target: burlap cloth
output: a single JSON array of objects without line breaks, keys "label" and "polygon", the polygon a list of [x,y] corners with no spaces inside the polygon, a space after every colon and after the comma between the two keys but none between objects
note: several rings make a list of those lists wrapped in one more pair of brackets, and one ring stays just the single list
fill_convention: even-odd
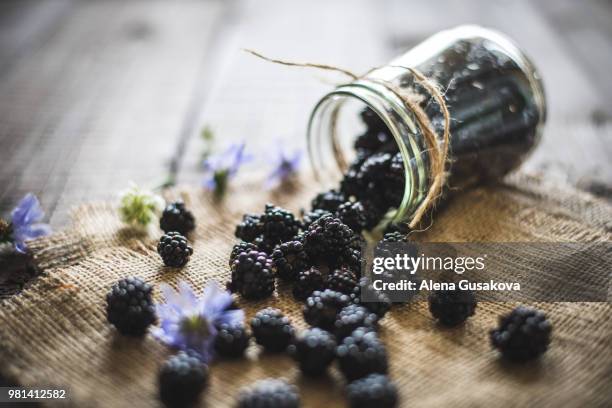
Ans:
[{"label": "burlap cloth", "polygon": [[[168,270],[162,266],[155,249],[156,230],[143,237],[122,226],[111,203],[85,205],[74,212],[74,225],[65,231],[32,244],[37,262],[46,273],[23,292],[2,304],[0,314],[0,340],[1,372],[27,386],[53,385],[69,388],[70,398],[66,405],[82,407],[156,407],[157,367],[171,352],[150,336],[140,340],[119,337],[105,320],[105,293],[117,279],[136,274],[153,283],[187,280],[200,289],[210,280],[226,281],[229,274],[227,259],[234,240],[232,227],[245,211],[260,211],[267,200],[298,210],[312,194],[314,183],[303,183],[291,193],[264,193],[258,181],[236,184],[222,204],[215,204],[207,194],[197,189],[169,191],[168,197],[182,197],[194,211],[199,224],[194,239],[195,256],[184,270]],[[506,303],[479,304],[476,315],[463,326],[455,329],[441,329],[432,320],[424,303],[396,307],[383,321],[381,334],[388,348],[392,376],[399,387],[403,406],[611,406],[611,311],[608,303],[542,303],[534,305],[548,313],[554,326],[551,348],[540,361],[517,366],[503,363],[489,345],[488,332],[496,323],[498,316],[514,306]],[[436,241],[609,241],[612,229],[612,209],[608,204],[584,193],[543,185],[539,180],[522,176],[498,186],[478,188],[459,197],[437,217],[433,227],[417,239]],[[263,377],[284,377],[299,385],[304,407],[343,406],[342,379],[334,367],[327,379],[304,380],[288,356],[262,354],[258,347],[250,346],[247,359],[215,362],[211,368],[211,382],[201,406],[219,407],[232,406],[239,388]],[[269,305],[281,308],[299,328],[304,327],[299,306],[283,288],[278,295],[261,302],[240,302],[249,317],[259,308]]]}]

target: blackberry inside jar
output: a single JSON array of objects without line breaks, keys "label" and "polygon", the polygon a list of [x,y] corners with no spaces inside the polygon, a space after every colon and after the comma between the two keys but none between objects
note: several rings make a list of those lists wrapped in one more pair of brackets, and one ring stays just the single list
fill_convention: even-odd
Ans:
[{"label": "blackberry inside jar", "polygon": [[[356,80],[339,86],[322,98],[314,108],[308,126],[309,155],[318,180],[343,198],[361,203],[367,220],[365,228],[370,230],[384,219],[399,222],[409,221],[426,198],[435,176],[432,172],[433,150],[426,133],[433,134],[440,149],[445,149],[442,136],[448,123],[448,158],[445,162],[445,191],[456,191],[502,177],[520,165],[540,139],[546,115],[545,99],[542,83],[532,63],[512,41],[498,32],[475,26],[462,26],[434,35],[402,56]],[[436,86],[442,101],[437,100],[417,74]]]}]

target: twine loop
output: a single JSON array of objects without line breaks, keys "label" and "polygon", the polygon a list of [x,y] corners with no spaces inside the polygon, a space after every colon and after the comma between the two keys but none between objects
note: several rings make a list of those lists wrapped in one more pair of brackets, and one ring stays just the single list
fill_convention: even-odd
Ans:
[{"label": "twine loop", "polygon": [[[443,93],[435,83],[413,67],[393,65],[391,67],[406,69],[414,78],[416,83],[420,84],[438,104],[444,119],[444,128],[442,135],[438,135],[431,123],[427,114],[421,107],[414,94],[408,92],[389,81],[372,78],[366,78],[383,86],[400,99],[407,109],[413,113],[425,140],[430,157],[430,172],[431,182],[427,194],[414,212],[408,226],[414,229],[430,209],[434,207],[437,200],[441,195],[447,179],[446,166],[449,152],[450,126],[450,114],[444,99]],[[245,49],[243,50],[259,58],[272,63],[288,66],[313,68],[323,70],[338,72],[354,80],[363,79],[376,68],[371,69],[363,75],[357,75],[348,70],[330,65],[314,63],[300,63],[270,58],[250,49]]]}]

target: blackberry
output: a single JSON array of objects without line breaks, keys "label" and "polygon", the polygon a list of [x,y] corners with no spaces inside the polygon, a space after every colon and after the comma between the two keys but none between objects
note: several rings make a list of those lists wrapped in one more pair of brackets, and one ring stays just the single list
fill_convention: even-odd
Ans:
[{"label": "blackberry", "polygon": [[248,252],[252,250],[259,250],[258,246],[254,243],[244,241],[240,241],[240,242],[234,245],[230,254],[229,261],[230,268],[240,253],[244,252]]},{"label": "blackberry", "polygon": [[375,200],[366,198],[361,200],[362,205],[364,209],[365,223],[365,229],[370,230],[377,226],[381,221],[387,212],[386,206],[378,203]]},{"label": "blackberry", "polygon": [[321,271],[315,267],[310,268],[310,269],[299,272],[298,277],[293,286],[292,292],[294,297],[299,300],[305,300],[316,290],[323,290],[325,286],[325,279]]},{"label": "blackberry", "polygon": [[403,280],[407,282],[412,282],[413,288],[414,289],[402,291],[392,291],[389,293],[385,293],[391,301],[393,303],[405,304],[412,301],[417,295],[419,293],[422,280],[417,274],[411,274],[409,270],[401,269],[387,269],[377,276],[377,279],[384,283],[397,283]]},{"label": "blackberry", "polygon": [[406,183],[404,165],[403,159],[400,153],[397,153],[392,159],[390,163],[385,184],[384,196],[389,202],[392,207],[399,207],[403,197]]},{"label": "blackberry", "polygon": [[256,382],[250,387],[242,389],[239,394],[237,404],[237,408],[298,408],[300,405],[300,399],[296,387],[287,383],[286,381],[279,379],[265,379]]},{"label": "blackberry", "polygon": [[362,305],[377,315],[381,320],[391,308],[392,302],[388,295],[383,292],[376,291],[367,277],[362,277],[352,294],[350,296],[353,303]]},{"label": "blackberry", "polygon": [[300,225],[299,221],[297,221],[292,213],[284,209],[268,203],[265,207],[265,212],[261,217],[261,221],[263,228],[263,234],[264,240],[270,243],[277,244],[288,241],[296,235],[299,231]]},{"label": "blackberry", "polygon": [[350,242],[350,248],[353,249],[357,250],[361,253],[362,249],[367,246],[367,242],[365,238],[360,234],[354,234]]},{"label": "blackberry", "polygon": [[369,107],[365,107],[360,113],[360,117],[362,121],[366,126],[370,130],[382,130],[382,131],[386,130],[388,131],[387,127],[384,122],[380,117],[374,110]]},{"label": "blackberry", "polygon": [[353,293],[358,283],[356,275],[349,269],[345,267],[335,270],[327,277],[326,288],[349,295]]},{"label": "blackberry", "polygon": [[344,193],[346,197],[358,197],[362,196],[362,190],[364,185],[363,178],[359,171],[359,168],[349,168],[343,176],[342,180],[340,182],[340,190]]},{"label": "blackberry", "polygon": [[251,214],[244,214],[242,220],[236,227],[235,232],[235,236],[240,239],[247,242],[253,242],[259,236],[263,233],[263,228],[260,215]]},{"label": "blackberry", "polygon": [[359,201],[355,202],[351,202],[349,201],[339,206],[335,216],[354,231],[357,234],[361,233],[365,228],[367,221],[364,207]]},{"label": "blackberry", "polygon": [[408,242],[406,234],[403,233],[399,231],[394,231],[396,232],[389,232],[384,234],[382,239],[381,242],[388,243]]},{"label": "blackberry", "polygon": [[303,315],[306,322],[311,325],[322,328],[329,331],[333,330],[335,321],[339,311],[350,303],[350,299],[347,295],[328,289],[321,291],[315,291],[307,299],[303,307]]},{"label": "blackberry", "polygon": [[338,346],[336,350],[340,370],[348,381],[353,381],[373,373],[386,374],[388,370],[388,363],[386,350],[383,344],[379,339],[375,331],[367,328],[360,327],[353,331],[349,336],[345,337]]},{"label": "blackberry", "polygon": [[251,321],[251,329],[257,343],[264,347],[265,351],[278,352],[284,351],[294,338],[295,331],[289,320],[280,310],[270,307],[261,310],[255,314]]},{"label": "blackberry", "polygon": [[187,264],[193,252],[193,248],[188,243],[187,238],[182,235],[178,232],[168,232],[161,237],[157,246],[157,251],[161,257],[165,265],[171,267],[182,267]]},{"label": "blackberry", "polygon": [[394,257],[398,254],[405,254],[412,258],[417,256],[418,248],[416,244],[408,241],[406,234],[398,231],[395,232],[385,233],[381,241],[378,242],[375,248],[375,256],[382,257]]},{"label": "blackberry", "polygon": [[342,309],[338,314],[334,326],[334,333],[338,339],[342,339],[351,334],[356,329],[360,327],[364,327],[373,329],[377,329],[378,316],[363,306],[354,304],[350,304]]},{"label": "blackberry", "polygon": [[545,352],[549,346],[552,329],[552,325],[543,312],[530,308],[521,306],[516,308],[509,314],[500,317],[498,328],[490,332],[490,338],[492,346],[500,351],[503,357],[509,360],[518,362],[530,360],[536,358]]},{"label": "blackberry", "polygon": [[149,326],[157,321],[155,309],[155,305],[152,299],[152,286],[136,277],[131,277],[120,280],[113,285],[106,297],[107,305],[106,309],[108,322],[113,325],[121,333],[125,335],[136,336],[141,336],[145,334]]},{"label": "blackberry", "polygon": [[445,291],[441,290],[430,293],[428,300],[429,304],[429,309],[434,318],[438,320],[441,324],[448,326],[455,326],[465,321],[469,317],[474,315],[477,303],[473,292],[466,290],[457,290]]},{"label": "blackberry", "polygon": [[345,268],[350,270],[357,277],[361,277],[362,265],[362,257],[361,250],[355,249],[345,249],[338,257],[332,265],[335,268],[340,269]]},{"label": "blackberry", "polygon": [[234,261],[231,267],[231,282],[230,287],[233,292],[238,292],[247,299],[262,299],[271,295],[275,288],[274,279],[274,275],[272,271],[272,261],[265,252],[251,250],[247,252],[241,252]]},{"label": "blackberry", "polygon": [[390,233],[399,232],[403,234],[405,236],[407,236],[410,231],[410,229],[407,224],[401,223],[391,223],[386,226],[386,227],[383,233],[386,235],[386,234]]},{"label": "blackberry", "polygon": [[302,242],[295,240],[279,244],[272,254],[273,264],[279,277],[287,281],[295,281],[298,277],[299,272],[306,270],[310,267],[309,258],[305,251]]},{"label": "blackberry", "polygon": [[186,209],[185,204],[181,201],[177,201],[166,206],[160,219],[160,228],[166,233],[174,231],[181,233],[182,235],[186,235],[195,229],[195,219],[192,213]]},{"label": "blackberry", "polygon": [[264,236],[260,236],[255,239],[254,243],[260,251],[264,252],[267,254],[271,254],[278,243],[278,241],[266,239]]},{"label": "blackberry", "polygon": [[365,149],[373,151],[377,150],[388,144],[393,141],[393,137],[390,133],[376,129],[372,130],[368,129],[364,133],[360,135],[355,139],[354,146],[355,149]]},{"label": "blackberry", "polygon": [[394,252],[398,252],[400,245],[395,245],[393,244],[403,243],[407,242],[407,236],[398,231],[393,232],[389,232],[384,234],[382,239],[377,243],[375,248],[376,256],[387,257],[392,257]]},{"label": "blackberry", "polygon": [[159,392],[160,400],[168,407],[186,407],[194,405],[198,400],[200,396],[207,384],[208,378],[208,367],[201,362],[196,356],[181,351],[169,358],[162,366],[159,373]]},{"label": "blackberry", "polygon": [[230,325],[226,323],[216,325],[217,333],[214,344],[215,352],[222,356],[235,358],[242,356],[249,344],[250,339],[250,335],[243,325]]},{"label": "blackberry", "polygon": [[328,191],[320,193],[311,201],[312,210],[320,209],[335,213],[340,205],[347,201],[346,198],[342,192],[333,189]]},{"label": "blackberry", "polygon": [[316,261],[323,260],[331,262],[350,246],[354,238],[354,234],[352,230],[338,219],[330,216],[325,216],[314,222],[304,234],[304,244],[306,251],[311,258]]},{"label": "blackberry", "polygon": [[311,224],[320,218],[327,215],[333,215],[332,213],[326,210],[320,209],[315,209],[303,215],[302,220],[302,227],[305,231],[306,230],[310,227]]},{"label": "blackberry", "polygon": [[367,160],[360,166],[360,173],[365,183],[375,183],[380,190],[379,193],[383,194],[382,186],[384,186],[389,169],[393,157],[387,153],[377,153],[367,158]]},{"label": "blackberry", "polygon": [[350,408],[393,408],[397,406],[398,402],[398,393],[397,388],[394,383],[390,380],[388,376],[379,374],[372,374],[354,381],[349,384],[346,389]]},{"label": "blackberry", "polygon": [[357,197],[362,203],[368,212],[370,212],[378,217],[384,215],[392,205],[384,196],[386,179],[392,156],[387,153],[378,153],[369,157],[362,165],[359,172],[360,181],[362,185],[359,193]]},{"label": "blackberry", "polygon": [[368,157],[375,153],[374,152],[370,150],[366,149],[361,149],[357,148],[359,149],[355,149],[355,157],[351,163],[349,167],[349,169],[354,169],[358,170]]},{"label": "blackberry", "polygon": [[363,179],[360,174],[360,168],[367,158],[373,154],[372,151],[364,149],[358,149],[355,158],[346,170],[340,183],[340,190],[344,193],[347,198],[360,196],[362,193],[363,183]]},{"label": "blackberry", "polygon": [[323,374],[335,358],[336,340],[332,334],[317,327],[304,330],[290,347],[289,350],[294,359],[298,362],[301,372],[309,376],[318,376]]}]

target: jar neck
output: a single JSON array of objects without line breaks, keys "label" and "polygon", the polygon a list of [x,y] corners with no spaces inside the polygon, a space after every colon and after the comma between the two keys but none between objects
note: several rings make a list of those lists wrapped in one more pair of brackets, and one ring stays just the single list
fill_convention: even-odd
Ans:
[{"label": "jar neck", "polygon": [[347,169],[353,146],[342,141],[354,139],[355,134],[345,135],[338,128],[338,118],[344,105],[350,101],[357,101],[373,110],[387,126],[397,146],[403,161],[406,180],[402,200],[398,208],[387,214],[387,218],[394,222],[399,222],[408,220],[424,198],[429,188],[428,166],[429,158],[421,130],[417,124],[414,115],[396,94],[380,83],[364,78],[348,84],[341,85],[323,97],[314,108],[309,121],[307,134],[310,158],[317,180],[333,187]]}]

